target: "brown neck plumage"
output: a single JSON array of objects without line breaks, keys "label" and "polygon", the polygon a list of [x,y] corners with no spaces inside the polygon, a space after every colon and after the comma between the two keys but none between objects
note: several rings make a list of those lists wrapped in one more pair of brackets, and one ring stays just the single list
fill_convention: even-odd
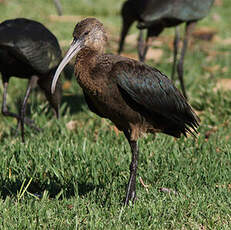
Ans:
[{"label": "brown neck plumage", "polygon": [[95,68],[97,60],[97,58],[102,54],[97,51],[96,50],[86,47],[82,49],[81,49],[78,54],[76,58],[75,70],[75,74],[78,82],[82,89],[91,94],[94,95],[98,94],[101,90],[99,85],[97,85],[97,82],[95,82],[91,74],[93,68]]}]

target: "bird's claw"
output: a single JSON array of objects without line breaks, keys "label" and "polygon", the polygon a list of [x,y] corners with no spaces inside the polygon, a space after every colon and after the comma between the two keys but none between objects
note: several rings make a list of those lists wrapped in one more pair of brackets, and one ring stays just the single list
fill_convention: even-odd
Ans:
[{"label": "bird's claw", "polygon": [[125,206],[128,206],[131,202],[133,206],[133,204],[134,204],[137,198],[136,197],[136,192],[134,191],[130,191],[132,192],[129,192],[126,196],[124,203]]}]

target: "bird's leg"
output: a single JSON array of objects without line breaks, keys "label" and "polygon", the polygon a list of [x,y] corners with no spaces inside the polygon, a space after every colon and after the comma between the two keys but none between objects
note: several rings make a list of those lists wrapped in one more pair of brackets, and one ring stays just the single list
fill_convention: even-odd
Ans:
[{"label": "bird's leg", "polygon": [[7,95],[8,81],[3,79],[3,87],[4,85],[3,97],[2,112],[3,115],[5,116],[9,116],[17,118],[19,120],[20,120],[20,116],[19,115],[8,111],[7,105],[6,101]]},{"label": "bird's leg", "polygon": [[57,10],[59,16],[63,15],[62,14],[62,8],[61,4],[59,0],[54,0],[54,3]]},{"label": "bird's leg", "polygon": [[144,60],[144,51],[145,47],[143,35],[143,30],[141,29],[139,34],[138,41],[138,45],[137,50],[138,48],[138,54],[139,60],[143,62]]},{"label": "bird's leg", "polygon": [[138,53],[139,59],[141,62],[145,62],[145,58],[149,47],[152,40],[152,37],[149,36],[149,32],[147,32],[147,36],[145,41],[144,43],[142,32],[142,31],[141,29],[138,41]]},{"label": "bird's leg", "polygon": [[123,50],[124,43],[126,35],[127,35],[130,28],[134,21],[134,19],[130,18],[132,19],[126,19],[128,20],[123,19],[122,31],[121,32],[119,46],[118,50],[118,54],[120,54]]},{"label": "bird's leg", "polygon": [[59,119],[60,117],[59,109],[54,109],[54,113],[56,118]]},{"label": "bird's leg", "polygon": [[[4,78],[4,75],[3,77],[3,84],[4,88],[3,93],[3,99],[2,110],[2,114],[5,116],[9,116],[17,118],[18,124],[19,126],[20,120],[20,119],[19,115],[8,111],[7,102],[6,104],[7,98],[7,91],[8,85],[9,81],[8,83],[8,78]],[[18,133],[18,126],[16,130],[16,136]]]},{"label": "bird's leg", "polygon": [[26,121],[25,119],[26,107],[27,102],[32,88],[37,80],[37,76],[32,76],[30,80],[29,81],[28,86],[26,91],[26,95],[25,95],[21,109],[21,115],[20,113],[21,120],[21,124],[20,122],[21,128],[21,132],[22,142],[25,142],[24,135],[24,123],[29,122],[29,125],[33,127],[34,128],[39,131],[39,129],[33,125],[33,122],[29,120]]},{"label": "bird's leg", "polygon": [[[9,83],[7,78],[3,77],[3,84],[4,88],[3,93],[3,100],[2,109],[2,113],[4,116],[8,116],[16,118],[18,122],[17,129],[18,131],[18,129],[21,125],[21,116],[19,114],[13,113],[8,110],[7,103],[7,93],[8,85]],[[38,131],[41,130],[36,127],[35,126],[33,121],[25,117],[24,119],[24,123],[30,126],[31,127],[32,127]]]},{"label": "bird's leg", "polygon": [[184,84],[183,75],[183,69],[184,57],[187,49],[188,41],[189,38],[193,30],[196,23],[195,21],[191,22],[188,22],[186,25],[186,29],[184,38],[183,45],[181,52],[181,54],[179,62],[177,66],[178,76],[180,81],[182,92],[186,99],[187,99],[187,97]]},{"label": "bird's leg", "polygon": [[127,138],[131,148],[132,154],[132,160],[130,166],[130,176],[129,181],[127,186],[126,197],[124,203],[126,205],[128,205],[130,200],[132,200],[133,204],[136,198],[136,177],[138,161],[138,148],[137,141],[131,140],[130,135],[125,134],[125,135]]},{"label": "bird's leg", "polygon": [[141,59],[142,62],[145,62],[146,55],[149,47],[152,41],[153,37],[150,37],[148,34],[145,42],[145,45],[143,51],[143,55]]},{"label": "bird's leg", "polygon": [[146,55],[149,47],[153,39],[154,39],[163,31],[163,27],[161,26],[157,27],[151,27],[148,29],[145,42],[143,44],[140,49],[138,47],[139,59],[140,61],[144,62],[145,60]]},{"label": "bird's leg", "polygon": [[132,153],[132,160],[130,166],[130,174],[129,183],[128,181],[126,196],[125,201],[125,205],[128,205],[130,200],[134,203],[136,196],[136,177],[138,161],[138,149],[137,142],[135,141],[130,141],[130,145]]},{"label": "bird's leg", "polygon": [[177,25],[175,28],[174,46],[174,55],[172,70],[171,79],[174,80],[175,71],[176,67],[177,57],[179,45],[179,29]]}]

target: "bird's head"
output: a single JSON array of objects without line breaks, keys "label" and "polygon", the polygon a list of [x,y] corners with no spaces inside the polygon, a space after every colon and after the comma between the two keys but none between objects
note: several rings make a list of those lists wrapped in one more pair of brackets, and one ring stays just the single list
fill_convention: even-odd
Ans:
[{"label": "bird's head", "polygon": [[56,83],[61,72],[73,57],[79,53],[79,51],[85,48],[93,50],[97,52],[98,53],[103,53],[105,44],[107,40],[106,32],[105,31],[102,23],[95,18],[87,18],[77,23],[77,24],[74,29],[73,36],[74,38],[69,49],[63,59],[59,65],[57,69],[52,83],[51,92],[53,93],[55,90]]},{"label": "bird's head", "polygon": [[82,47],[87,47],[91,49],[97,50],[98,52],[102,52],[104,48],[105,44],[107,40],[106,32],[105,31],[102,23],[95,18],[87,18],[77,23],[77,24],[74,29],[73,34],[74,40],[75,40],[80,43]]}]

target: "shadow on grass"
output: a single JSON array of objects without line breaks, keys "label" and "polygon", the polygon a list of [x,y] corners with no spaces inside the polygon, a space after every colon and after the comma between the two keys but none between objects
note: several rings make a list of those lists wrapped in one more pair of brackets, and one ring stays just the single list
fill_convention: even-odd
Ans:
[{"label": "shadow on grass", "polygon": [[[74,114],[77,113],[82,110],[82,107],[87,104],[86,103],[83,95],[72,94],[70,95],[63,95],[62,97],[61,108],[63,104],[67,104],[62,112],[61,116],[66,114],[66,113],[69,109],[70,114]],[[29,100],[27,103],[26,108],[26,115],[29,119],[32,115],[32,110],[34,111],[33,113],[36,113],[37,108],[44,102],[39,101],[41,100],[34,99],[32,104]],[[15,104],[14,106],[8,105],[9,107],[9,111],[14,112],[18,114],[20,113],[22,102],[23,104],[23,96],[15,99]],[[52,110],[51,106],[48,102],[48,110],[46,107],[42,110],[45,110],[45,112],[43,111],[38,111],[41,113],[45,113],[45,115],[49,118],[50,114],[52,116],[54,116],[54,113],[50,110]],[[31,96],[29,97],[34,97],[38,96],[35,94],[38,92],[33,92]],[[11,107],[15,107],[16,109],[16,111],[11,111]],[[45,102],[47,101],[45,98]],[[42,94],[41,90],[40,93]],[[16,118],[11,118],[14,119]]]},{"label": "shadow on grass", "polygon": [[[80,196],[84,196],[88,193],[94,190],[98,191],[99,189],[103,188],[103,185],[96,185],[89,183],[82,183],[74,184],[70,182],[71,183],[65,183],[65,185],[63,185],[57,181],[53,181],[49,183],[44,183],[42,184],[38,182],[31,182],[31,183],[27,189],[28,192],[38,197],[38,198],[42,198],[44,191],[47,191],[49,195],[49,198],[56,198],[58,194],[59,198],[60,199],[64,199],[62,198],[68,199],[77,195]],[[7,182],[1,181],[2,186],[0,188],[0,193],[2,198],[4,199],[8,196],[17,196],[22,186],[23,182],[24,181],[16,180],[15,182],[11,182],[7,181]],[[23,190],[26,186],[29,180],[28,178],[24,184]],[[59,196],[60,192],[62,194]]]},{"label": "shadow on grass", "polygon": [[63,116],[67,111],[68,109],[71,115],[77,113],[82,110],[83,105],[86,105],[86,103],[83,95],[64,95],[62,98],[62,104],[66,103],[65,104],[67,105],[63,112],[62,113]]}]

